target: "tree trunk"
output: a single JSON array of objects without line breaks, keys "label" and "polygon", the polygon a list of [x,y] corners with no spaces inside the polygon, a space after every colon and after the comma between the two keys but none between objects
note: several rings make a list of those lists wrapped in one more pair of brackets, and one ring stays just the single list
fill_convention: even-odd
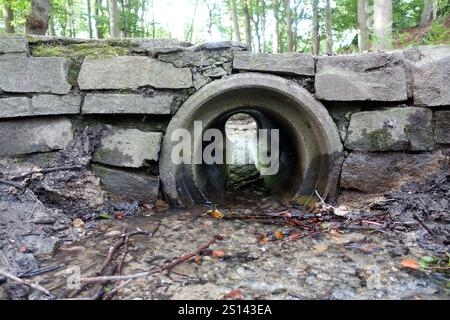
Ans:
[{"label": "tree trunk", "polygon": [[432,22],[432,20],[436,18],[437,6],[437,1],[435,0],[425,0],[424,8],[422,12],[421,19],[419,26],[424,27],[428,25]]},{"label": "tree trunk", "polygon": [[51,15],[49,21],[49,28],[48,26],[50,36],[56,36],[56,32],[55,28],[54,17],[55,16]]},{"label": "tree trunk", "polygon": [[261,27],[262,31],[261,36],[261,52],[265,52],[266,44],[265,29],[266,31],[266,13],[265,0],[260,0],[261,2]]},{"label": "tree trunk", "polygon": [[141,15],[141,27],[140,25],[141,33],[141,38],[144,38],[145,36],[145,16],[146,0],[142,0],[141,9],[142,10]]},{"label": "tree trunk", "polygon": [[374,0],[374,45],[375,49],[379,50],[383,50],[387,49],[391,47],[392,33],[392,13],[393,7],[392,0]]},{"label": "tree trunk", "polygon": [[95,20],[95,32],[97,36],[97,39],[103,39],[103,32],[102,28],[100,24],[100,16],[102,4],[102,0],[94,0],[95,6],[94,10]]},{"label": "tree trunk", "polygon": [[277,0],[273,0],[273,5],[274,23],[274,27],[272,45],[272,52],[275,53],[279,53],[279,5],[279,1]]},{"label": "tree trunk", "polygon": [[93,37],[92,21],[91,6],[91,0],[87,0],[87,14],[88,24],[89,38],[92,39]]},{"label": "tree trunk", "polygon": [[30,34],[41,35],[45,35],[48,27],[48,23],[50,16],[50,5],[49,0],[31,0],[31,10],[30,14],[26,17],[26,33]]},{"label": "tree trunk", "polygon": [[326,0],[326,12],[325,10],[326,17],[325,15],[326,21],[326,53],[330,55],[333,53],[333,47],[332,28],[332,12],[331,7],[330,0]]},{"label": "tree trunk", "polygon": [[248,0],[242,0],[242,7],[244,19],[245,33],[245,40],[249,51],[252,51],[252,42],[251,29],[251,25],[249,13],[248,4]]},{"label": "tree trunk", "polygon": [[8,3],[4,2],[3,7],[3,16],[5,28],[5,32],[8,33],[15,33],[15,29],[13,24],[12,23],[14,19],[14,14],[11,8]]},{"label": "tree trunk", "polygon": [[368,0],[358,0],[357,5],[358,27],[359,27],[358,38],[358,42],[359,52],[364,52],[369,50],[369,37],[367,21],[368,17],[367,15],[368,5]]},{"label": "tree trunk", "polygon": [[314,55],[318,55],[320,50],[319,26],[318,7],[318,0],[312,0],[313,17],[312,22],[312,50]]},{"label": "tree trunk", "polygon": [[234,40],[238,42],[241,42],[241,40],[239,28],[239,23],[238,19],[237,10],[236,0],[231,0],[230,3],[231,21],[232,19],[233,30]]},{"label": "tree trunk", "polygon": [[287,52],[293,52],[293,40],[292,19],[292,14],[291,9],[290,0],[284,0],[285,10],[286,21],[287,37]]},{"label": "tree trunk", "polygon": [[118,9],[117,0],[108,0],[109,4],[109,15],[110,33],[110,37],[113,38],[119,38],[120,34],[119,29],[119,13]]}]

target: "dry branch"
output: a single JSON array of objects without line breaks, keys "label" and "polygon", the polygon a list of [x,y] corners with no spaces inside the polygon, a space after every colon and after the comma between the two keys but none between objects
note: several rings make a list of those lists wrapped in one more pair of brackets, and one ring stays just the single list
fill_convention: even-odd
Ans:
[{"label": "dry branch", "polygon": [[38,284],[29,280],[27,280],[21,279],[12,274],[2,270],[0,270],[0,275],[5,277],[17,283],[27,286],[31,288],[39,291],[45,294],[52,299],[56,298],[51,294],[49,290]]}]

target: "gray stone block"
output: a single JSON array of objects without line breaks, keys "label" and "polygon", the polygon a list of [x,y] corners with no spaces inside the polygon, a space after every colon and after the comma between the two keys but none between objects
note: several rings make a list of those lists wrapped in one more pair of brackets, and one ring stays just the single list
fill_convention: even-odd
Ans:
[{"label": "gray stone block", "polygon": [[397,52],[393,53],[369,53],[353,55],[325,56],[319,57],[317,67],[315,83],[316,97],[323,100],[333,101],[402,101],[407,100],[407,73],[403,54]]},{"label": "gray stone block", "polygon": [[170,114],[174,96],[167,94],[158,94],[148,97],[137,94],[87,94],[82,110],[82,113],[89,114],[116,114],[120,113],[133,114]]},{"label": "gray stone block", "polygon": [[149,86],[157,88],[164,88],[175,89],[188,88],[193,87],[191,71],[187,68],[177,68],[170,64],[159,61],[148,57],[138,56],[122,56],[111,58],[85,58],[81,68],[78,80],[79,87],[83,90],[114,89],[134,89],[145,86]]},{"label": "gray stone block", "polygon": [[314,61],[313,56],[309,54],[295,53],[274,54],[266,53],[236,52],[234,56],[233,64],[233,68],[239,70],[257,71],[275,73],[293,74],[295,75],[312,76],[315,74],[314,69]]},{"label": "gray stone block", "polygon": [[349,155],[344,162],[341,174],[341,187],[348,189],[358,190],[367,193],[378,193],[388,191],[399,187],[408,182],[413,180],[420,181],[427,177],[440,174],[441,166],[446,159],[441,150],[430,153],[362,153],[354,152]]},{"label": "gray stone block", "polygon": [[450,45],[445,46],[428,46],[420,47],[420,58],[414,63],[412,68],[413,72],[414,86],[413,92],[415,105],[434,106],[441,106],[450,105]]},{"label": "gray stone block", "polygon": [[7,118],[31,116],[44,115],[73,114],[76,114],[80,112],[81,97],[76,95],[66,95],[62,96],[54,95],[36,95],[32,99],[25,97],[18,97],[4,98],[0,99],[0,118]]},{"label": "gray stone block", "polygon": [[29,52],[28,43],[27,39],[23,36],[0,36],[0,54],[20,53],[24,53],[28,54]]},{"label": "gray stone block", "polygon": [[400,107],[379,111],[369,111],[359,112],[352,114],[345,142],[345,147],[351,150],[364,151],[387,151],[391,150],[396,151],[402,150],[419,151],[432,150],[434,147],[432,123],[432,113],[430,109],[415,107]]},{"label": "gray stone block", "polygon": [[0,87],[0,91],[24,93],[30,92],[64,94],[69,93],[71,86],[67,81],[68,67],[66,59],[59,57],[32,57],[0,58]]},{"label": "gray stone block", "polygon": [[142,167],[146,161],[153,160],[158,160],[162,135],[161,133],[155,132],[145,132],[135,129],[122,129],[114,127],[102,138],[101,146],[94,154],[93,160],[100,163],[123,167],[131,167],[135,168]]},{"label": "gray stone block", "polygon": [[12,156],[40,152],[44,152],[63,149],[73,137],[71,122],[65,118],[50,118],[46,119],[40,118],[34,119],[6,120],[0,122],[0,156]]},{"label": "gray stone block", "polygon": [[127,200],[135,200],[144,203],[149,203],[156,200],[158,196],[159,184],[159,178],[155,176],[151,176],[140,173],[126,171],[108,167],[97,165],[93,165],[92,167],[95,173],[101,180],[102,188],[116,197]]},{"label": "gray stone block", "polygon": [[39,95],[33,96],[32,100],[33,110],[33,115],[71,114],[75,114],[80,113],[81,97],[78,95],[74,95],[71,94],[67,95],[60,96],[56,95]]},{"label": "gray stone block", "polygon": [[26,97],[12,97],[8,98],[0,98],[0,118],[4,118],[19,117],[26,116],[30,115],[32,107],[31,99]]},{"label": "gray stone block", "polygon": [[437,143],[444,144],[450,144],[450,110],[447,110],[443,111],[436,111],[435,114],[435,140]]}]

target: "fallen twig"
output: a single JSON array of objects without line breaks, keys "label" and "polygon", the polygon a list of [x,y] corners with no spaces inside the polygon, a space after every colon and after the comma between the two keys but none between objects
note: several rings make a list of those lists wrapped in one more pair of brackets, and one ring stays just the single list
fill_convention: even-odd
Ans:
[{"label": "fallen twig", "polygon": [[175,260],[159,268],[155,268],[148,271],[143,272],[129,275],[115,276],[101,276],[95,277],[81,278],[81,282],[90,283],[100,282],[107,281],[114,281],[136,279],[146,277],[152,275],[156,273],[160,273],[166,270],[170,270],[179,264],[191,259],[214,244],[219,240],[222,240],[222,236],[216,235],[211,241],[192,252],[183,256],[182,256]]},{"label": "fallen twig", "polygon": [[3,270],[0,270],[0,275],[5,277],[17,283],[27,286],[31,288],[39,291],[43,293],[52,299],[56,298],[51,294],[49,290],[38,284],[29,280],[27,280],[21,279],[14,275]]},{"label": "fallen twig", "polygon": [[41,173],[44,174],[53,172],[57,171],[74,170],[78,170],[82,168],[84,166],[80,165],[74,165],[70,166],[66,166],[47,168],[39,169],[26,172],[23,173],[19,175],[12,177],[11,180],[18,180],[37,173]]},{"label": "fallen twig", "polygon": [[2,179],[0,179],[0,183],[12,186],[18,189],[22,189],[21,190],[25,188],[25,184],[11,181]]}]

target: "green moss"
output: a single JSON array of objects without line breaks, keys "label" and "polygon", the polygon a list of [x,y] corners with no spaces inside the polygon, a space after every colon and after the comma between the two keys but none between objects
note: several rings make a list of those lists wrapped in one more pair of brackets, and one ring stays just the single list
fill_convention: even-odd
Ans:
[{"label": "green moss", "polygon": [[94,160],[100,162],[104,162],[108,160],[109,159],[114,158],[114,151],[109,149],[103,148],[98,148],[94,155]]},{"label": "green moss", "polygon": [[369,146],[369,150],[375,151],[378,150],[383,150],[388,144],[388,142],[390,138],[390,134],[387,129],[388,128],[383,128],[383,129],[372,131],[368,133],[366,133],[368,141]]},{"label": "green moss", "polygon": [[76,85],[81,65],[85,57],[98,58],[104,58],[128,55],[130,52],[130,48],[126,42],[124,46],[112,45],[106,43],[88,43],[66,44],[59,44],[56,43],[52,44],[40,44],[31,46],[31,50],[32,56],[41,57],[65,57],[69,59],[69,67],[68,80],[71,85]]},{"label": "green moss", "polygon": [[73,59],[83,58],[87,56],[94,57],[110,57],[121,56],[129,54],[129,46],[125,44],[124,46],[112,45],[105,43],[81,43],[77,44],[69,44],[65,45],[59,44],[44,44],[32,46],[32,55],[40,57],[49,57],[54,56],[59,57],[64,56]]}]

